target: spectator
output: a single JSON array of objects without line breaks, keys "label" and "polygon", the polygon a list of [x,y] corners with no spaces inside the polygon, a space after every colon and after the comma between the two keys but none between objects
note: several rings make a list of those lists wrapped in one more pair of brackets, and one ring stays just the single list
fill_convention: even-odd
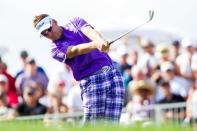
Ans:
[{"label": "spectator", "polygon": [[176,40],[175,41],[174,40],[170,46],[170,57],[171,55],[170,59],[171,61],[175,61],[176,59],[180,54],[180,41]]},{"label": "spectator", "polygon": [[63,104],[62,100],[64,95],[64,93],[62,91],[62,86],[60,85],[56,85],[56,87],[52,88],[49,90],[48,89],[48,93],[49,99],[51,103],[51,107],[49,107],[48,113],[65,113],[69,111],[69,109],[67,105]]},{"label": "spectator", "polygon": [[139,55],[138,57],[138,52],[135,50],[130,50],[128,58],[128,63],[132,66],[136,65],[138,61]]},{"label": "spectator", "polygon": [[48,84],[48,79],[45,74],[44,76],[43,73],[38,72],[37,67],[35,60],[31,58],[27,60],[27,66],[26,64],[25,72],[19,75],[17,79],[16,80],[16,86],[19,93],[20,95],[23,92],[24,88],[25,87],[31,85],[32,81],[34,84],[34,82],[39,84],[42,88],[45,92],[46,91]]},{"label": "spectator", "polygon": [[[25,50],[23,50],[22,52],[21,50],[20,57],[22,64],[23,68],[19,71],[17,73],[15,77],[16,80],[17,78],[20,74],[24,73],[25,67],[26,67],[29,55],[27,51]],[[47,79],[48,79],[48,78],[43,68],[39,66],[37,66],[37,71],[43,74],[43,76],[44,74]]]},{"label": "spectator", "polygon": [[81,93],[79,85],[76,85],[72,87],[69,92],[67,96],[65,98],[64,96],[63,102],[68,106],[69,110],[69,112],[78,112],[83,111],[83,106],[82,108],[83,103],[82,105]]},{"label": "spectator", "polygon": [[165,44],[159,44],[158,46],[157,44],[156,51],[156,55],[159,61],[158,60],[159,64],[163,64],[162,63],[170,60],[169,56],[170,54],[168,46]]},{"label": "spectator", "polygon": [[20,59],[22,63],[23,69],[22,69],[19,71],[17,73],[15,77],[16,80],[18,76],[24,72],[24,69],[26,65],[26,60],[28,56],[28,52],[24,50],[22,51],[21,51],[20,55]]},{"label": "spectator", "polygon": [[64,70],[58,74],[58,80],[56,80],[60,83],[58,84],[62,84],[66,87],[63,87],[64,90],[63,91],[66,96],[68,94],[70,89],[76,84],[76,82],[72,74],[73,73],[69,66],[65,64],[62,66],[64,66]]},{"label": "spectator", "polygon": [[40,84],[36,82],[33,82],[28,85],[33,88],[35,91],[35,95],[37,99],[39,99],[44,96],[46,95],[46,90],[44,90]]},{"label": "spectator", "polygon": [[180,102],[184,102],[185,100],[182,96],[175,94],[172,93],[171,90],[169,82],[164,82],[166,81],[162,82],[160,86],[164,95],[164,98],[158,102],[159,104],[174,103]]},{"label": "spectator", "polygon": [[136,65],[134,66],[133,66],[130,72],[131,72],[131,76],[133,79],[133,80],[129,82],[128,87],[126,91],[126,95],[125,104],[126,105],[129,100],[130,102],[130,100],[132,97],[132,92],[129,91],[129,88],[131,88],[132,83],[135,82],[142,80],[145,80],[146,78],[146,76],[145,76],[143,71]]},{"label": "spectator", "polygon": [[[154,55],[154,45],[152,41],[144,39],[140,39],[139,41],[144,53],[143,54],[140,58],[139,56],[138,65],[143,72],[144,70],[145,75],[150,77],[154,72],[157,67],[157,60],[155,56]],[[144,59],[141,59],[142,58]]]},{"label": "spectator", "polygon": [[16,90],[15,83],[15,79],[8,73],[7,72],[7,65],[4,63],[0,63],[0,74],[1,84],[0,84],[2,88],[5,88],[8,101],[8,105],[14,108],[17,106],[18,102],[18,96]]},{"label": "spectator", "polygon": [[36,93],[34,88],[30,87],[25,87],[23,92],[23,96],[24,100],[23,98],[24,101],[20,104],[19,105],[16,110],[18,115],[20,116],[33,115],[45,114],[47,110],[47,108],[43,105],[38,102],[38,98],[36,97]]},{"label": "spectator", "polygon": [[173,63],[169,62],[166,62],[162,64],[161,67],[161,75],[163,80],[165,81],[169,81],[170,85],[171,91],[173,94],[180,95],[186,99],[188,94],[189,87],[191,86],[189,82],[185,79],[182,77],[176,76],[175,74],[174,67]]},{"label": "spectator", "polygon": [[131,74],[133,78],[133,81],[143,80],[147,79],[146,75],[144,73],[140,68],[138,65],[137,65],[133,66],[133,67],[131,71]]},{"label": "spectator", "polygon": [[[156,55],[158,59],[158,67],[159,69],[161,64],[162,66],[162,63],[169,62],[170,62],[170,53],[169,46],[166,44],[159,44],[158,46],[157,44],[156,51]],[[174,70],[176,75],[180,75],[180,72],[178,66],[174,63],[173,63],[175,67]]]},{"label": "spectator", "polygon": [[127,61],[128,55],[125,51],[122,55],[121,53],[120,60],[120,64],[119,62],[120,66],[120,71],[122,75],[123,75],[128,68],[130,70],[131,69],[131,65],[129,65]]},{"label": "spectator", "polygon": [[130,119],[132,122],[145,121],[150,120],[148,119],[152,116],[150,108],[147,108],[153,104],[153,100],[152,97],[154,94],[154,89],[153,84],[147,81],[139,80],[141,81],[137,81],[133,82],[129,88],[131,93],[133,94],[133,100],[129,102],[126,108],[127,111],[130,115]]},{"label": "spectator", "polygon": [[6,93],[1,90],[0,91],[0,121],[3,120],[7,120],[15,118],[15,113],[13,109],[9,108],[7,101],[7,98]]},{"label": "spectator", "polygon": [[194,83],[192,88],[191,88],[189,92],[189,96],[187,100],[187,104],[186,108],[187,110],[186,115],[186,119],[190,121],[193,125],[195,127],[197,127],[197,109],[196,111],[197,107],[197,78]]},{"label": "spectator", "polygon": [[192,58],[191,67],[194,80],[197,80],[197,53],[195,53]]},{"label": "spectator", "polygon": [[184,52],[179,55],[176,60],[176,63],[178,66],[179,67],[181,76],[188,80],[190,83],[193,79],[191,65],[192,58],[195,53],[196,53],[195,50],[193,41],[192,41],[189,39],[186,38],[182,40],[182,47],[184,48]]},{"label": "spectator", "polygon": [[[163,92],[164,96],[164,98],[157,103],[161,104],[165,104],[174,103],[181,102],[185,102],[185,99],[181,96],[180,95],[171,93],[170,86],[169,82],[162,82],[161,84],[161,88]],[[183,120],[185,116],[185,108],[177,108],[175,112],[173,109],[165,109],[163,113],[163,120]]]},{"label": "spectator", "polygon": [[132,80],[133,80],[131,72],[132,67],[136,65],[137,63],[138,58],[138,54],[137,51],[133,50],[132,49],[129,53],[128,60],[129,67],[128,65],[124,72],[123,76],[124,80],[124,84],[127,90],[129,82]]}]

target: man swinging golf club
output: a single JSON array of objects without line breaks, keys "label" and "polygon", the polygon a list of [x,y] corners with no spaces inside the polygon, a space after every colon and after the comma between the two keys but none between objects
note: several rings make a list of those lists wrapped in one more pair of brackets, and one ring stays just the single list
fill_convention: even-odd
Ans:
[{"label": "man swinging golf club", "polygon": [[84,120],[87,122],[94,122],[98,120],[101,120],[113,122],[118,122],[120,118],[121,113],[124,99],[125,90],[123,86],[122,76],[113,64],[111,59],[106,52],[109,50],[110,44],[106,41],[102,39],[98,32],[94,30],[95,29],[82,18],[75,18],[71,20],[64,26],[59,26],[56,20],[45,14],[40,15],[36,16],[33,22],[35,28],[40,35],[52,40],[52,46],[51,53],[53,58],[57,60],[70,66],[72,70],[75,79],[80,82],[81,94],[83,100],[84,114]]}]

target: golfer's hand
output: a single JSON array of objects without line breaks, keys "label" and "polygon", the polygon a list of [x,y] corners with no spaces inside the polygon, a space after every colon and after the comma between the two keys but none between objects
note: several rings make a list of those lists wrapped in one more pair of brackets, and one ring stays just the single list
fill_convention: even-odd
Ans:
[{"label": "golfer's hand", "polygon": [[109,44],[107,41],[101,40],[103,41],[98,41],[97,45],[97,49],[98,49],[102,52],[108,52],[109,50],[110,45]]}]

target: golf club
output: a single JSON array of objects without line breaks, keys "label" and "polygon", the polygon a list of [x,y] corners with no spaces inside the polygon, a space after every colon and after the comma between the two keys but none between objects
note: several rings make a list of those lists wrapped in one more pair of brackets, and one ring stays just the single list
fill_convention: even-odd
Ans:
[{"label": "golf club", "polygon": [[121,35],[113,40],[109,42],[109,46],[110,45],[123,37],[134,31],[139,28],[148,23],[153,19],[154,15],[154,11],[153,10],[149,10],[149,17],[148,21],[147,21],[144,23],[139,25],[133,29]]}]

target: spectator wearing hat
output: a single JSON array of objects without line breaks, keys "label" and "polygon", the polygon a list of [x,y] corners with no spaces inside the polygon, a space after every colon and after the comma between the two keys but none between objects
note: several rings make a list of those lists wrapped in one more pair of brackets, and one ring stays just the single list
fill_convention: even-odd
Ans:
[{"label": "spectator wearing hat", "polygon": [[[131,84],[132,86],[132,83],[139,81],[143,80],[142,81],[148,80],[148,79],[144,73],[139,67],[140,66],[136,65],[132,67],[131,71],[131,75],[133,79],[133,80],[129,82],[128,86],[128,90],[131,88],[132,88]],[[126,99],[126,103],[131,99],[133,95],[132,96],[132,92],[128,91],[126,93],[127,94],[126,97],[127,95]]]},{"label": "spectator wearing hat", "polygon": [[184,50],[177,58],[176,61],[176,63],[178,66],[179,67],[181,76],[182,76],[187,79],[187,80],[191,82],[194,79],[192,73],[191,65],[192,61],[192,57],[197,53],[195,50],[193,41],[192,40],[188,38],[184,38],[182,41],[182,43],[181,43]]},{"label": "spectator wearing hat", "polygon": [[45,93],[47,86],[48,88],[48,78],[42,73],[38,72],[36,63],[34,59],[32,58],[28,58],[24,73],[20,74],[16,80],[16,87],[19,93],[19,94],[23,94],[22,93],[25,87],[31,85],[31,83],[38,83],[44,91]]},{"label": "spectator wearing hat", "polygon": [[144,59],[139,59],[138,62],[139,63],[137,63],[141,70],[143,70],[146,76],[151,76],[157,67],[157,60],[154,54],[154,47],[155,47],[152,41],[148,40],[143,38],[144,39],[140,39],[139,41],[141,46],[143,50],[143,55],[140,57],[138,58],[142,58]]},{"label": "spectator wearing hat", "polygon": [[172,62],[164,62],[166,63],[162,63],[162,65],[160,67],[162,79],[165,81],[169,81],[171,90],[171,92],[175,94],[180,95],[185,98],[187,98],[189,87],[191,86],[190,84],[185,78],[181,77],[180,77],[175,74],[174,65]]},{"label": "spectator wearing hat", "polygon": [[156,46],[156,55],[159,60],[159,62],[160,64],[164,62],[168,61],[171,59],[169,58],[170,52],[168,46],[165,44],[160,44]]},{"label": "spectator wearing hat", "polygon": [[[162,66],[162,63],[169,62],[174,62],[170,60],[170,49],[168,45],[163,43],[162,43],[156,46],[156,56],[158,59],[158,66],[159,68],[161,64]],[[176,75],[180,75],[180,72],[178,66],[174,63],[175,68],[174,69]]]},{"label": "spectator wearing hat", "polygon": [[154,103],[152,99],[155,91],[154,90],[154,84],[149,81],[145,81],[141,80],[140,81],[136,81],[131,84],[129,90],[130,88],[130,91],[133,95],[133,99],[128,103],[126,109],[130,116],[130,120],[133,122],[141,121],[145,121],[149,120],[149,119],[152,115],[150,108],[147,107],[149,107]]},{"label": "spectator wearing hat", "polygon": [[[17,78],[20,74],[24,73],[25,67],[26,67],[29,55],[27,51],[26,50],[22,50],[20,54],[20,59],[22,63],[23,68],[19,71],[17,73],[15,77],[16,80]],[[39,66],[37,66],[37,71],[41,73],[43,73],[43,76],[44,74],[47,78],[48,80],[48,77],[43,68]]]}]

